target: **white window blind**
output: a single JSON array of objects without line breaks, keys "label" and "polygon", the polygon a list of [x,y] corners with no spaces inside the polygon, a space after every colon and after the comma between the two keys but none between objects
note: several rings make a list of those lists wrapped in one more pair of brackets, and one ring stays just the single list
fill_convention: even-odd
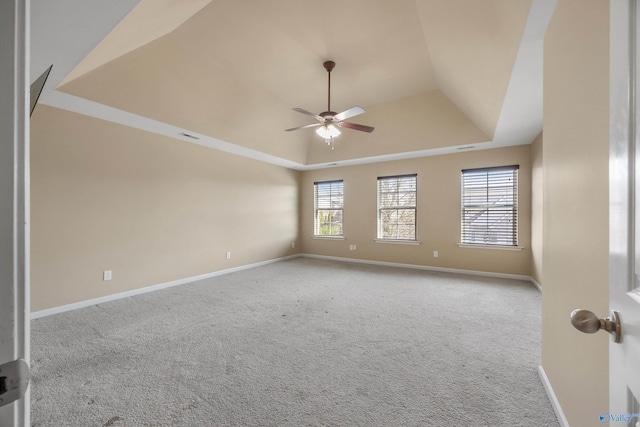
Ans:
[{"label": "white window blind", "polygon": [[314,201],[315,206],[314,211],[314,236],[343,236],[343,218],[344,196],[344,185],[342,180],[336,181],[318,182],[314,183]]},{"label": "white window blind", "polygon": [[416,211],[417,189],[417,174],[398,176],[382,177],[378,177],[378,229],[377,238],[384,240],[416,240]]},{"label": "white window blind", "polygon": [[517,246],[517,214],[518,166],[513,166],[462,170],[462,177],[461,242],[465,244],[500,245],[505,246]]}]

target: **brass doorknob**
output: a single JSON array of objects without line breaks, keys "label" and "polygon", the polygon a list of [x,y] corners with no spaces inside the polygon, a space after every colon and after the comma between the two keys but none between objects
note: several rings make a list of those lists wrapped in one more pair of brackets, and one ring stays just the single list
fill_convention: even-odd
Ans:
[{"label": "brass doorknob", "polygon": [[602,329],[608,332],[612,335],[612,340],[617,343],[621,343],[621,327],[619,313],[613,310],[611,312],[611,316],[600,320],[594,313],[588,310],[580,309],[576,309],[571,314],[571,324],[580,331],[586,333],[594,333]]}]

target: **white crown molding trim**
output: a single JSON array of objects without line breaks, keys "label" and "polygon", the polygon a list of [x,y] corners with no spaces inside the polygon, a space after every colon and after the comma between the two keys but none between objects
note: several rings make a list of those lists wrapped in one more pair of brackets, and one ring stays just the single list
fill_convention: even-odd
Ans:
[{"label": "white crown molding trim", "polygon": [[43,89],[43,94],[58,86],[65,78],[83,59],[91,51],[139,4],[141,0],[121,0],[115,1],[93,0],[30,0],[30,6],[30,68],[30,82],[32,82],[51,65],[54,65]]},{"label": "white crown molding trim", "polygon": [[556,415],[559,422],[562,427],[570,427],[569,423],[565,416],[560,404],[559,400],[557,398],[549,380],[542,366],[538,366],[538,371],[539,375],[548,397]]},{"label": "white crown molding trim", "polygon": [[[529,144],[535,139],[542,129],[542,59],[543,37],[557,0],[533,0],[516,58],[494,135],[493,141],[400,153],[341,160],[327,163],[309,164],[302,164],[185,129],[151,119],[58,91],[48,89],[55,86],[79,60],[75,56],[84,57],[86,48],[75,47],[59,53],[55,58],[54,74],[64,69],[63,74],[51,76],[38,102],[58,108],[154,133],[283,167],[301,171],[390,161],[457,153],[463,151],[481,150]],[[35,52],[47,52],[51,50],[44,47],[46,41],[41,41],[31,48]],[[125,10],[132,7],[140,0],[128,0]],[[185,137],[180,134],[185,133],[195,136],[199,139]],[[41,39],[51,42],[50,37]],[[45,4],[44,0],[38,2]]]},{"label": "white crown molding trim", "polygon": [[[182,128],[125,111],[59,91],[55,90],[42,94],[39,100],[40,103],[79,114],[111,122],[176,139],[204,146],[226,152],[279,166],[296,170],[304,169],[305,165],[231,143]],[[196,138],[187,137],[183,134],[191,135]]]},{"label": "white crown molding trim", "polygon": [[557,0],[532,0],[529,12],[514,64],[494,135],[493,142],[494,146],[521,145],[530,143],[542,132],[543,113],[542,109],[543,101],[543,49],[544,35],[556,6]]},{"label": "white crown molding trim", "polygon": [[[132,113],[103,104],[56,90],[44,91],[39,99],[39,103],[64,110],[156,134],[186,142],[192,143],[282,167],[303,171],[343,166],[349,166],[440,155],[457,153],[461,150],[470,151],[496,148],[515,144],[507,144],[499,145],[490,141],[480,143],[455,146],[367,157],[339,161],[335,162],[306,165],[248,148],[183,128]],[[196,138],[187,137],[183,134],[191,135]],[[531,143],[526,141],[521,144]]]},{"label": "white crown molding trim", "polygon": [[348,262],[395,267],[417,269],[449,273],[463,274],[489,277],[513,279],[531,282],[531,277],[529,276],[503,273],[449,268],[410,264],[379,261],[351,258],[330,256],[303,253],[299,256],[310,258]]},{"label": "white crown molding trim", "polygon": [[92,299],[70,304],[34,312],[31,313],[31,320],[36,319],[52,315],[74,310],[142,294],[172,287],[231,273],[254,268],[290,259],[296,258],[300,256],[298,254],[279,258],[213,272],[150,286]]}]

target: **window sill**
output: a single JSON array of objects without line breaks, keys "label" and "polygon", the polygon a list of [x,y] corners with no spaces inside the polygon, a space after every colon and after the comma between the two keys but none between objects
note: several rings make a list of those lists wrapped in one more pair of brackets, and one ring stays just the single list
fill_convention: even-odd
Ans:
[{"label": "window sill", "polygon": [[312,235],[312,239],[321,240],[345,240],[347,239],[343,236],[318,236],[314,235],[313,237]]},{"label": "window sill", "polygon": [[457,243],[458,246],[462,248],[481,249],[497,250],[510,251],[521,251],[526,248],[519,246],[511,246],[491,245],[473,244],[469,244]]},{"label": "window sill", "polygon": [[380,239],[374,239],[374,242],[379,243],[393,244],[410,245],[420,245],[423,243],[419,241],[401,240]]}]

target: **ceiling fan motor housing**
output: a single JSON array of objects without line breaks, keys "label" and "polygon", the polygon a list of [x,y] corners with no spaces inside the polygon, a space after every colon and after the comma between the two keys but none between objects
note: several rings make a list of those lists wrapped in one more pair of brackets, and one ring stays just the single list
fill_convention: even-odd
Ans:
[{"label": "ceiling fan motor housing", "polygon": [[339,114],[333,111],[325,111],[321,113],[318,114],[322,117],[326,119],[332,119],[335,115]]},{"label": "ceiling fan motor housing", "polygon": [[334,69],[335,65],[335,62],[333,61],[327,61],[323,63],[324,68],[329,72],[330,72]]}]

